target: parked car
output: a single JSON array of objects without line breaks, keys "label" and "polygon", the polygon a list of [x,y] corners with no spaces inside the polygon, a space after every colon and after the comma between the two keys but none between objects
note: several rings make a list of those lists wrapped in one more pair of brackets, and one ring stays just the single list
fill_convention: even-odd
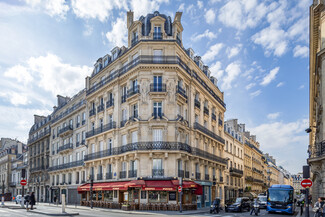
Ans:
[{"label": "parked car", "polygon": [[15,199],[16,204],[20,203],[18,204],[20,204],[22,199],[22,195],[17,195]]},{"label": "parked car", "polygon": [[267,196],[263,196],[265,195],[262,196],[258,196],[259,208],[262,209],[266,209],[267,205]]},{"label": "parked car", "polygon": [[250,206],[251,202],[248,197],[240,197],[236,199],[235,203],[231,204],[230,206],[226,206],[225,209],[226,212],[231,211],[236,211],[241,212],[245,210],[250,211]]}]

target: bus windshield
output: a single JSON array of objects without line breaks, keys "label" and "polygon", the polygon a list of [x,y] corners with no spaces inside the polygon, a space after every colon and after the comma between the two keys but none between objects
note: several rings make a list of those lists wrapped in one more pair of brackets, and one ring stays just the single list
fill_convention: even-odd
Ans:
[{"label": "bus windshield", "polygon": [[276,202],[291,203],[293,202],[293,190],[274,189],[273,189],[268,189],[268,201]]}]

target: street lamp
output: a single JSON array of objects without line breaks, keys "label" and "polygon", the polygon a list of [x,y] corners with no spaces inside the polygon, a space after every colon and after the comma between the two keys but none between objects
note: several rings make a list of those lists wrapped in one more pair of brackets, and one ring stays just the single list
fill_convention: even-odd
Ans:
[{"label": "street lamp", "polygon": [[93,178],[94,178],[92,174],[90,177],[90,193],[91,205],[91,209],[93,209]]}]

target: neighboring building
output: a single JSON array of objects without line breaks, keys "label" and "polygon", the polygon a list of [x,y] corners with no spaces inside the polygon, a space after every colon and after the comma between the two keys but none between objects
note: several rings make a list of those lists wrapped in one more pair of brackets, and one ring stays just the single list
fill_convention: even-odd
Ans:
[{"label": "neighboring building", "polygon": [[281,166],[278,167],[279,171],[279,184],[289,185],[293,186],[293,180],[291,174]]},{"label": "neighboring building", "polygon": [[309,94],[310,92],[309,101],[309,129],[306,130],[309,132],[309,146],[308,150],[309,154],[308,163],[311,167],[311,171],[313,184],[312,189],[312,198],[325,197],[325,122],[323,112],[325,100],[325,92],[323,87],[325,83],[325,42],[325,18],[324,20],[325,8],[324,1],[314,0],[312,5],[310,7],[310,27],[309,31],[310,37],[310,50],[309,55],[310,59],[309,64]]},{"label": "neighboring building", "polygon": [[49,202],[50,182],[48,173],[49,163],[49,157],[50,131],[51,131],[50,126],[51,116],[43,117],[45,116],[34,115],[34,124],[31,128],[29,134],[28,144],[29,160],[29,169],[30,175],[28,181],[27,181],[29,192],[35,192],[35,197],[38,202]]},{"label": "neighboring building", "polygon": [[52,113],[51,130],[52,128],[51,137],[50,166],[48,170],[49,172],[51,182],[51,196],[50,201],[53,202],[54,194],[60,201],[62,193],[66,195],[67,204],[79,204],[81,198],[77,191],[77,187],[81,184],[81,182],[86,180],[85,173],[83,166],[83,159],[86,149],[85,144],[86,124],[86,103],[85,98],[86,94],[85,90],[82,90],[72,98],[64,97],[58,95],[58,103],[57,107],[54,107],[54,112]]},{"label": "neighboring building", "polygon": [[303,173],[297,173],[299,174],[292,175],[292,177],[293,185],[292,185],[295,190],[295,191],[296,194],[300,194],[302,189],[303,190],[306,189],[301,186],[301,182],[303,179]]},{"label": "neighboring building", "polygon": [[17,162],[21,161],[23,155],[27,150],[27,149],[26,145],[19,141],[8,138],[1,138],[0,143],[0,185],[1,187],[0,192],[3,193],[11,193],[11,195],[15,195],[16,191],[15,190],[16,186],[14,180],[12,178],[15,173]]},{"label": "neighboring building", "polygon": [[[243,162],[244,156],[244,146],[242,142],[242,138],[240,133],[240,125],[237,124],[237,118],[229,121],[225,121],[224,127],[225,141],[224,157],[228,160],[227,167],[225,171],[225,178],[224,182],[225,188],[224,193],[225,191],[225,202],[228,204],[234,201],[237,197],[242,196],[244,184],[244,160]],[[234,123],[229,124],[233,121]]]},{"label": "neighboring building", "polygon": [[279,174],[280,172],[277,166],[276,165],[276,160],[271,156],[267,153],[263,155],[264,156],[266,160],[268,165],[267,168],[267,172],[268,176],[267,177],[268,185],[271,186],[275,184],[279,184]]},{"label": "neighboring building", "polygon": [[[93,74],[86,78],[86,93],[87,108],[89,112],[88,131],[86,135],[87,154],[84,158],[87,181],[93,179],[97,186],[109,186],[105,192],[97,191],[93,196],[97,198],[106,197],[105,201],[118,202],[147,203],[158,202],[176,204],[178,194],[176,190],[178,180],[174,177],[183,177],[185,181],[183,203],[205,207],[210,205],[212,198],[219,197],[223,200],[224,180],[224,171],[227,163],[224,157],[224,139],[223,120],[225,109],[223,94],[216,85],[216,79],[210,76],[210,72],[199,56],[194,56],[194,52],[190,49],[185,50],[182,45],[182,34],[181,13],[177,12],[173,23],[170,17],[156,12],[145,17],[141,16],[139,20],[133,21],[133,12],[127,12],[128,47],[115,47],[110,54],[98,59]],[[78,188],[82,192],[82,200],[89,198],[89,183]],[[197,193],[201,185],[203,194]],[[123,187],[127,185],[129,190]]]},{"label": "neighboring building", "polygon": [[[12,186],[13,194],[13,196],[22,195],[22,191],[23,189],[21,184],[20,183],[20,182],[22,179],[28,180],[29,175],[28,166],[28,154],[27,150],[23,153],[24,154],[18,155],[16,159],[12,161],[12,171],[11,182],[10,186]],[[22,177],[22,170],[25,170],[25,176],[23,179]],[[24,189],[24,196],[27,192],[28,190],[25,186]],[[26,148],[27,149],[27,146],[25,146]]]}]

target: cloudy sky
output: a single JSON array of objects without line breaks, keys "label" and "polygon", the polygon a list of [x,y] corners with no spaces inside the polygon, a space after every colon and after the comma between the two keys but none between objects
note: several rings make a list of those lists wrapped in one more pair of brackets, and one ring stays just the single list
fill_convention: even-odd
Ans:
[{"label": "cloudy sky", "polygon": [[127,45],[126,11],[133,10],[136,18],[158,10],[174,19],[175,11],[182,11],[183,39],[184,48],[193,48],[196,54],[202,56],[205,64],[209,65],[213,75],[217,77],[219,87],[224,93],[227,106],[226,119],[237,118],[240,123],[246,123],[246,128],[256,135],[263,151],[275,156],[278,165],[282,165],[293,173],[299,172],[307,157],[308,136],[303,130],[308,127],[308,25],[310,0],[266,0],[262,1],[252,0],[188,0],[184,1],[176,0],[70,0],[36,0],[0,1],[0,133],[0,137],[12,137],[27,142],[29,128],[33,123],[33,114],[48,115],[55,104],[57,94],[71,96],[84,88],[85,78],[90,72],[95,61],[111,51],[113,47]]}]

